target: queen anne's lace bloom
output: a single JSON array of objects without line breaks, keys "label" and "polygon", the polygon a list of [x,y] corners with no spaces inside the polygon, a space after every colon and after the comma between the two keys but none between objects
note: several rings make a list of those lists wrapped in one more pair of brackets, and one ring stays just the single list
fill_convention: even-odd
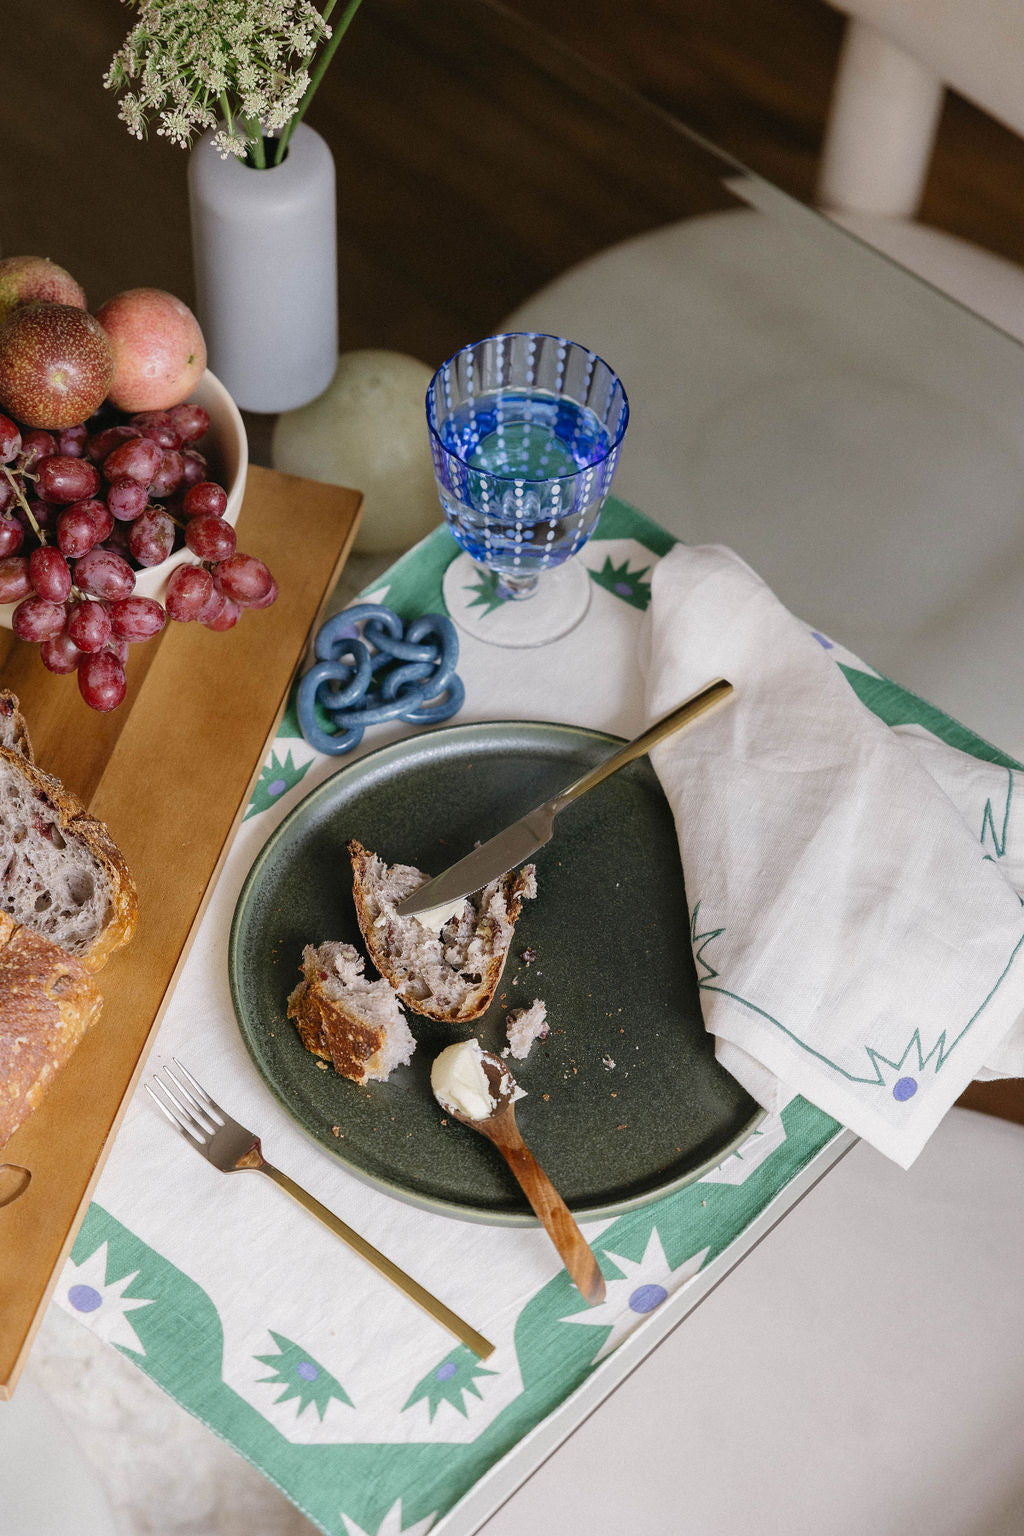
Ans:
[{"label": "queen anne's lace bloom", "polygon": [[158,134],[183,147],[209,128],[217,128],[213,141],[221,154],[244,158],[253,142],[263,134],[279,134],[293,118],[310,84],[309,64],[315,51],[332,33],[313,0],[124,0],[138,7],[138,19],[104,76],[105,87],[121,95],[119,114],[133,136],[142,139],[155,115]]}]

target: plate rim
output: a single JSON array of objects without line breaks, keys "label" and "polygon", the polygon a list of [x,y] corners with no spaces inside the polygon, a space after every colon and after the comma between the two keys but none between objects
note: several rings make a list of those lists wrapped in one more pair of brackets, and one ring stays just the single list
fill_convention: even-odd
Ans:
[{"label": "plate rim", "polygon": [[[240,995],[238,957],[244,911],[262,870],[274,850],[306,809],[337,786],[338,780],[370,764],[404,756],[413,747],[428,749],[431,743],[499,731],[528,734],[557,732],[578,740],[582,738],[608,746],[613,751],[627,740],[613,733],[560,721],[496,719],[447,725],[385,743],[337,769],[303,795],[274,828],[256,854],[239,891],[232,916],[227,947],[228,980],[236,1026],[259,1078],[293,1123],[314,1146],[361,1183],[417,1209],[481,1225],[508,1227],[536,1227],[541,1224],[532,1211],[496,1211],[419,1192],[401,1183],[364,1169],[346,1156],[343,1148],[328,1145],[306,1126],[264,1071],[243,1020],[244,1012]],[[702,1179],[731,1156],[765,1119],[768,1111],[758,1105],[745,1126],[710,1157],[686,1173],[637,1194],[596,1205],[569,1204],[573,1215],[579,1222],[606,1221],[648,1205]]]}]

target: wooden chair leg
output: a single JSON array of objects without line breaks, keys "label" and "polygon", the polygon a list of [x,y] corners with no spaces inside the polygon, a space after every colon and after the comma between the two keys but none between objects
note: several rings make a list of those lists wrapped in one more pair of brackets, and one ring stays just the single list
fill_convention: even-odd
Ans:
[{"label": "wooden chair leg", "polygon": [[945,91],[942,81],[902,48],[862,21],[851,20],[848,24],[831,107],[819,178],[818,201],[823,208],[911,218],[918,209]]}]

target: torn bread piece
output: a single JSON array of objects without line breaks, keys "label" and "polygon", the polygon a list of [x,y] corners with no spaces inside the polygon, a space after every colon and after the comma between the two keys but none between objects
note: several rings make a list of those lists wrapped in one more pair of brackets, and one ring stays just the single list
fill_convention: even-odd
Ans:
[{"label": "torn bread piece", "polygon": [[0,746],[8,747],[18,752],[30,762],[34,761],[34,755],[25,720],[21,712],[17,696],[9,690],[0,688]]},{"label": "torn bread piece", "polygon": [[532,1047],[537,1041],[547,1038],[550,1031],[544,1000],[537,999],[527,1008],[510,1011],[507,1017],[507,1050],[501,1054],[510,1054],[519,1061],[526,1061]]},{"label": "torn bread piece", "polygon": [[0,746],[0,908],[26,927],[63,948],[91,971],[99,970],[112,952],[127,943],[136,924],[138,901],[135,885],[123,858],[103,824],[90,815],[60,781],[43,772],[14,747]]},{"label": "torn bread piece", "polygon": [[288,998],[287,1014],[295,1023],[305,1048],[314,1054],[331,1062],[338,1073],[358,1083],[386,1079],[395,1067],[409,1063],[416,1044],[393,991],[386,981],[371,981],[363,975],[364,959],[351,944],[329,941],[316,946],[305,946],[302,957],[303,979]]},{"label": "torn bread piece", "polygon": [[523,900],[536,896],[535,870],[532,864],[507,874],[467,899],[459,912],[435,932],[412,917],[398,917],[395,906],[431,878],[411,865],[389,865],[354,839],[348,845],[354,872],[353,891],[359,927],[374,965],[412,1011],[439,1022],[470,1023],[482,1015],[494,997],[505,964]]},{"label": "torn bread piece", "polygon": [[0,911],[0,1149],[38,1105],[55,1077],[100,1014],[101,998],[94,979],[84,965],[49,940],[15,922]]}]

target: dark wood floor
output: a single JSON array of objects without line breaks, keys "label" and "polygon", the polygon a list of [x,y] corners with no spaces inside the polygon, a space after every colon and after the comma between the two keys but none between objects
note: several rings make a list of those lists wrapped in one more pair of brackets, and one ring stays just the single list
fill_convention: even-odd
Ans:
[{"label": "dark wood floor", "polygon": [[[820,0],[639,0],[627,5],[615,0],[507,0],[514,10],[559,36],[589,62],[684,121],[761,174],[801,199],[813,201],[817,163],[846,17]],[[922,219],[1024,264],[1024,145],[1014,133],[951,93],[946,100],[921,214]]]},{"label": "dark wood floor", "polygon": [[[677,135],[659,116],[635,105],[623,86],[692,127],[792,194],[810,201],[844,20],[820,0],[507,0],[507,9],[484,0],[366,0],[309,115],[333,148],[339,172],[341,347],[394,347],[433,362],[480,333],[573,261],[648,227],[716,205],[717,186],[697,151],[682,154]],[[4,44],[0,57],[0,254],[45,253],[78,275],[94,307],[120,288],[144,284],[166,288],[193,302],[185,155],[157,138],[141,144],[130,139],[100,81],[132,18],[118,0],[3,0]],[[1024,263],[1024,147],[1012,134],[953,96],[944,113],[923,211],[925,219]],[[1017,1084],[971,1089],[971,1101],[1024,1121],[1024,1092]],[[578,68],[551,38],[573,50],[596,70]]]}]

